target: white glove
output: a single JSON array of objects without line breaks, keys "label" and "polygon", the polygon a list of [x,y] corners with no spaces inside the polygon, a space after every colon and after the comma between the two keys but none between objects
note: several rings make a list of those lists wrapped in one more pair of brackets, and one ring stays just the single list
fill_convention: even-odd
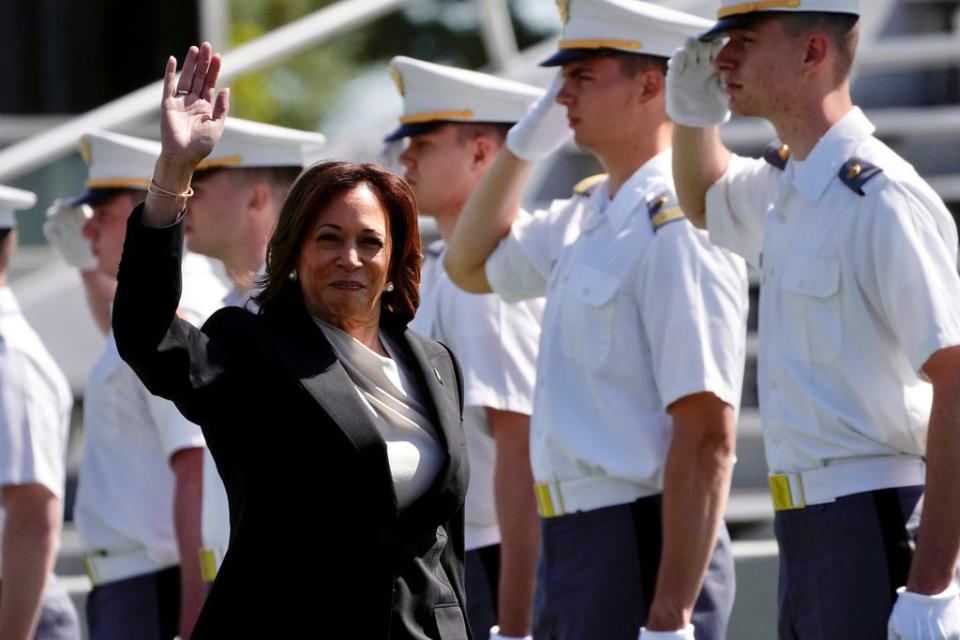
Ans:
[{"label": "white glove", "polygon": [[533,103],[523,118],[510,129],[507,135],[506,144],[509,150],[519,158],[533,162],[547,156],[571,139],[573,134],[566,117],[566,108],[556,103],[556,97],[561,89],[564,81],[561,73],[558,73],[545,94]]},{"label": "white glove", "polygon": [[88,205],[70,206],[66,201],[57,199],[47,210],[47,218],[43,226],[43,231],[49,243],[56,249],[67,264],[84,271],[93,269],[97,264],[96,259],[92,253],[88,241],[82,236],[82,230],[87,221],[92,217],[93,211]]},{"label": "white glove", "polygon": [[490,629],[489,636],[489,640],[533,640],[533,635],[528,635],[524,637],[510,636],[504,635],[500,633],[500,626],[494,626]]},{"label": "white glove", "polygon": [[708,43],[703,43],[695,38],[689,38],[685,46],[675,51],[668,63],[666,105],[667,114],[676,123],[691,127],[704,127],[722,124],[730,120],[729,97],[721,86],[720,79],[714,67],[714,60],[724,46],[722,38]]},{"label": "white glove", "polygon": [[960,640],[960,591],[956,584],[951,584],[944,592],[934,595],[925,595],[907,591],[904,586],[897,590],[898,597],[891,614],[888,625],[888,640]]},{"label": "white glove", "polygon": [[653,631],[649,630],[645,627],[641,627],[639,636],[639,640],[694,640],[694,626],[689,624],[686,628],[673,631]]}]

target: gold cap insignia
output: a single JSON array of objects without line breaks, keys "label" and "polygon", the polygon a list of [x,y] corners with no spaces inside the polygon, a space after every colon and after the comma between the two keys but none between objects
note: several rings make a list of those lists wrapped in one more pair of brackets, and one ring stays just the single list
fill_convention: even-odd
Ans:
[{"label": "gold cap insignia", "polygon": [[88,140],[84,137],[79,140],[78,146],[81,156],[85,164],[89,167],[92,163],[92,157],[91,146]]},{"label": "gold cap insignia", "polygon": [[562,21],[565,25],[569,19],[569,4],[570,0],[556,0],[556,4]]},{"label": "gold cap insignia", "polygon": [[390,74],[401,96],[404,96],[404,85],[402,76],[399,70],[395,66],[391,65],[389,69]]}]

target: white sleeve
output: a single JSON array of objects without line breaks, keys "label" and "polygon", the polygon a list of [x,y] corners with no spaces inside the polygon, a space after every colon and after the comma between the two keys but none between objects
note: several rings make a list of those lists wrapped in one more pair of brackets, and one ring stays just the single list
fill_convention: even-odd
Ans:
[{"label": "white sleeve", "polygon": [[0,485],[38,483],[43,485],[59,498],[63,497],[65,485],[64,417],[61,413],[61,401],[56,388],[29,357],[12,349],[3,349],[0,353]]},{"label": "white sleeve", "polygon": [[150,418],[156,427],[162,449],[167,460],[177,452],[184,449],[200,447],[205,447],[205,440],[199,426],[186,419],[177,409],[173,402],[150,394],[144,386],[142,390],[145,396]]},{"label": "white sleeve", "polygon": [[449,337],[451,347],[457,355],[463,372],[465,407],[483,407],[531,415],[533,403],[533,393],[540,328],[539,320],[543,302],[538,300],[516,303],[505,303],[494,295],[466,295],[457,304],[457,317],[444,320],[443,334]]},{"label": "white sleeve", "polygon": [[539,210],[532,215],[523,213],[513,223],[510,230],[487,260],[485,266],[487,279],[493,291],[508,303],[544,296],[558,247],[555,239],[558,234],[556,213],[566,207],[569,201],[557,201],[547,211]]},{"label": "white sleeve", "polygon": [[724,175],[708,189],[706,196],[706,213],[707,227],[711,242],[743,256],[751,266],[759,268],[763,239],[763,227],[765,214],[772,201],[781,172],[765,161],[733,155]]},{"label": "white sleeve", "polygon": [[858,270],[864,291],[904,350],[914,370],[923,378],[922,367],[937,350],[960,344],[960,279],[957,272],[957,231],[949,213],[940,202],[931,202],[900,184],[889,182],[884,187],[867,195],[873,202],[864,202],[863,223],[866,227],[859,241]]},{"label": "white sleeve", "polygon": [[747,311],[748,307],[746,269],[742,260],[726,251],[710,244],[704,232],[695,230],[688,222],[666,225],[653,240],[641,274],[641,321],[652,352],[653,371],[664,409],[680,398],[702,392],[711,392],[735,409],[739,407],[744,364]]}]

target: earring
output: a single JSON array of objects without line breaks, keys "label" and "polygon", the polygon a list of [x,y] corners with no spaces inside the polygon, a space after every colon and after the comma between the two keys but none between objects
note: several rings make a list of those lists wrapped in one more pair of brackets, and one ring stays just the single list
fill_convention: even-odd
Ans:
[{"label": "earring", "polygon": [[387,282],[384,288],[384,291],[390,293],[388,292],[393,292],[395,288],[393,282]]},{"label": "earring", "polygon": [[296,281],[297,279],[297,274],[295,270],[291,271],[288,275],[288,279],[291,281]]}]

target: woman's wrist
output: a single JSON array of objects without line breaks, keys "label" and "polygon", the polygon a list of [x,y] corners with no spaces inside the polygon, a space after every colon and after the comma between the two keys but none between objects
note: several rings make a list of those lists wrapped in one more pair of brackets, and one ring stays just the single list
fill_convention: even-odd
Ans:
[{"label": "woman's wrist", "polygon": [[154,183],[164,190],[177,193],[187,192],[197,163],[176,155],[161,153],[156,163],[153,178]]}]

